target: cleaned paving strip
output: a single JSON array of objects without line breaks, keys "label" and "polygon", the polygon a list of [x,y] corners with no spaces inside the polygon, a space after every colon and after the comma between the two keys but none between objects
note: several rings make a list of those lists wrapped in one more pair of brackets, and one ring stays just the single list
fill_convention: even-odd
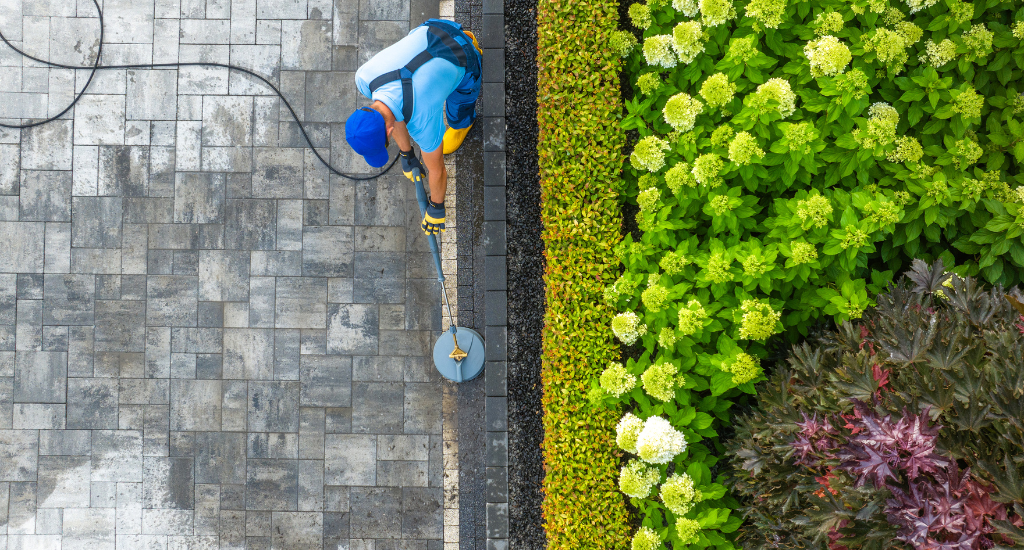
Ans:
[{"label": "cleaned paving strip", "polygon": [[[446,515],[445,470],[442,435],[444,386],[428,357],[440,327],[440,294],[411,186],[399,172],[372,181],[354,182],[332,176],[317,162],[278,99],[246,76],[220,69],[180,69],[101,71],[78,106],[63,119],[28,131],[0,131],[0,548],[258,549],[440,550],[447,524],[457,525],[458,513]],[[280,86],[307,125],[312,139],[342,171],[366,168],[344,143],[344,119],[359,102],[351,74],[360,63],[439,11],[434,0],[105,0],[104,64],[217,61],[249,67]],[[91,1],[7,0],[0,5],[0,31],[30,53],[62,63],[89,64],[98,48],[98,21]],[[46,70],[0,47],[0,117],[13,122],[59,114],[88,76],[86,71]]]}]

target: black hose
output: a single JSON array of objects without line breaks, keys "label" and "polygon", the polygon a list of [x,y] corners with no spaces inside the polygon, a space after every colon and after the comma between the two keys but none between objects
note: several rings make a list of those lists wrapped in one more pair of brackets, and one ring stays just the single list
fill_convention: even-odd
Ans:
[{"label": "black hose", "polygon": [[104,39],[103,13],[97,0],[93,0],[97,12],[100,25],[100,38],[95,63],[90,67],[69,66],[37,58],[17,48],[0,32],[0,40],[9,47],[24,57],[36,62],[52,67],[71,70],[89,70],[90,74],[84,87],[60,113],[44,120],[18,125],[7,124],[0,122],[0,128],[23,129],[44,125],[60,118],[76,105],[89,87],[97,70],[130,69],[149,69],[176,68],[196,66],[226,68],[254,77],[272,89],[284,104],[297,124],[304,139],[319,161],[335,175],[351,180],[362,181],[374,179],[387,173],[399,159],[397,154],[381,173],[369,176],[355,176],[343,173],[336,169],[320,154],[312,143],[301,121],[292,107],[281,91],[264,77],[247,69],[226,64],[207,62],[181,62],[156,64],[110,65],[100,66]]}]

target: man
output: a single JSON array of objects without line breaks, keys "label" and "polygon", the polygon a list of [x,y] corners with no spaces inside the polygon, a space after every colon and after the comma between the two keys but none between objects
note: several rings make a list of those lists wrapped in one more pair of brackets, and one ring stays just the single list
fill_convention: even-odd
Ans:
[{"label": "man", "polygon": [[[384,167],[389,157],[386,149],[392,137],[398,145],[404,174],[417,185],[422,185],[422,174],[428,174],[429,193],[428,204],[421,226],[426,235],[437,234],[445,229],[444,201],[447,177],[443,156],[458,150],[475,119],[475,103],[481,88],[481,49],[472,33],[462,30],[461,25],[448,21],[432,19],[413,30],[403,39],[380,52],[357,70],[355,78],[359,91],[373,102],[368,106],[357,109],[347,120],[345,129],[347,142],[373,167]],[[420,147],[426,170],[416,157],[411,144],[414,140]],[[413,176],[416,168],[421,176]]]}]

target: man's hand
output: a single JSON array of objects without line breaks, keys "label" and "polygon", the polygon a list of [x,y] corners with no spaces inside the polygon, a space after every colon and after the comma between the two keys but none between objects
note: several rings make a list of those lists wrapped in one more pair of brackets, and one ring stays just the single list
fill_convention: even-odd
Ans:
[{"label": "man's hand", "polygon": [[422,230],[428,235],[436,235],[445,230],[445,210],[443,202],[438,204],[428,199],[427,206],[421,225]]},{"label": "man's hand", "polygon": [[[418,183],[422,181],[426,176],[426,172],[422,164],[416,156],[414,150],[408,151],[400,151],[402,162],[402,168],[406,177],[412,181]],[[414,171],[418,168],[418,174]]]}]

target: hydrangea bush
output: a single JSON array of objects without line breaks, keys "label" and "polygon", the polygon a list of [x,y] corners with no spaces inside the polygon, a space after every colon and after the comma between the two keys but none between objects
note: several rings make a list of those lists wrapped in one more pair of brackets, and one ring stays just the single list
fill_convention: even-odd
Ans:
[{"label": "hydrangea bush", "polygon": [[[988,0],[821,0],[815,3],[780,0],[651,0],[629,7],[633,35],[616,35],[614,49],[623,56],[634,92],[621,126],[640,135],[625,171],[626,194],[637,202],[636,227],[615,250],[625,269],[603,297],[621,313],[611,324],[622,343],[642,345],[643,355],[620,366],[636,382],[627,390],[621,373],[593,381],[591,400],[606,404],[625,403],[639,419],[663,417],[688,443],[661,472],[660,487],[676,472],[689,472],[702,492],[720,453],[719,430],[729,423],[729,408],[763,378],[760,361],[768,356],[767,341],[780,335],[796,341],[817,322],[858,319],[878,292],[913,258],[941,259],[957,273],[1009,286],[1024,279],[1024,74],[1024,10],[1019,2]],[[730,548],[738,520],[728,514],[731,498],[703,499],[680,515],[665,505],[652,485],[650,496],[632,500],[643,511],[643,524],[671,546]],[[650,533],[644,530],[634,547],[651,545]],[[692,476],[695,464],[707,468],[708,476]]]}]

